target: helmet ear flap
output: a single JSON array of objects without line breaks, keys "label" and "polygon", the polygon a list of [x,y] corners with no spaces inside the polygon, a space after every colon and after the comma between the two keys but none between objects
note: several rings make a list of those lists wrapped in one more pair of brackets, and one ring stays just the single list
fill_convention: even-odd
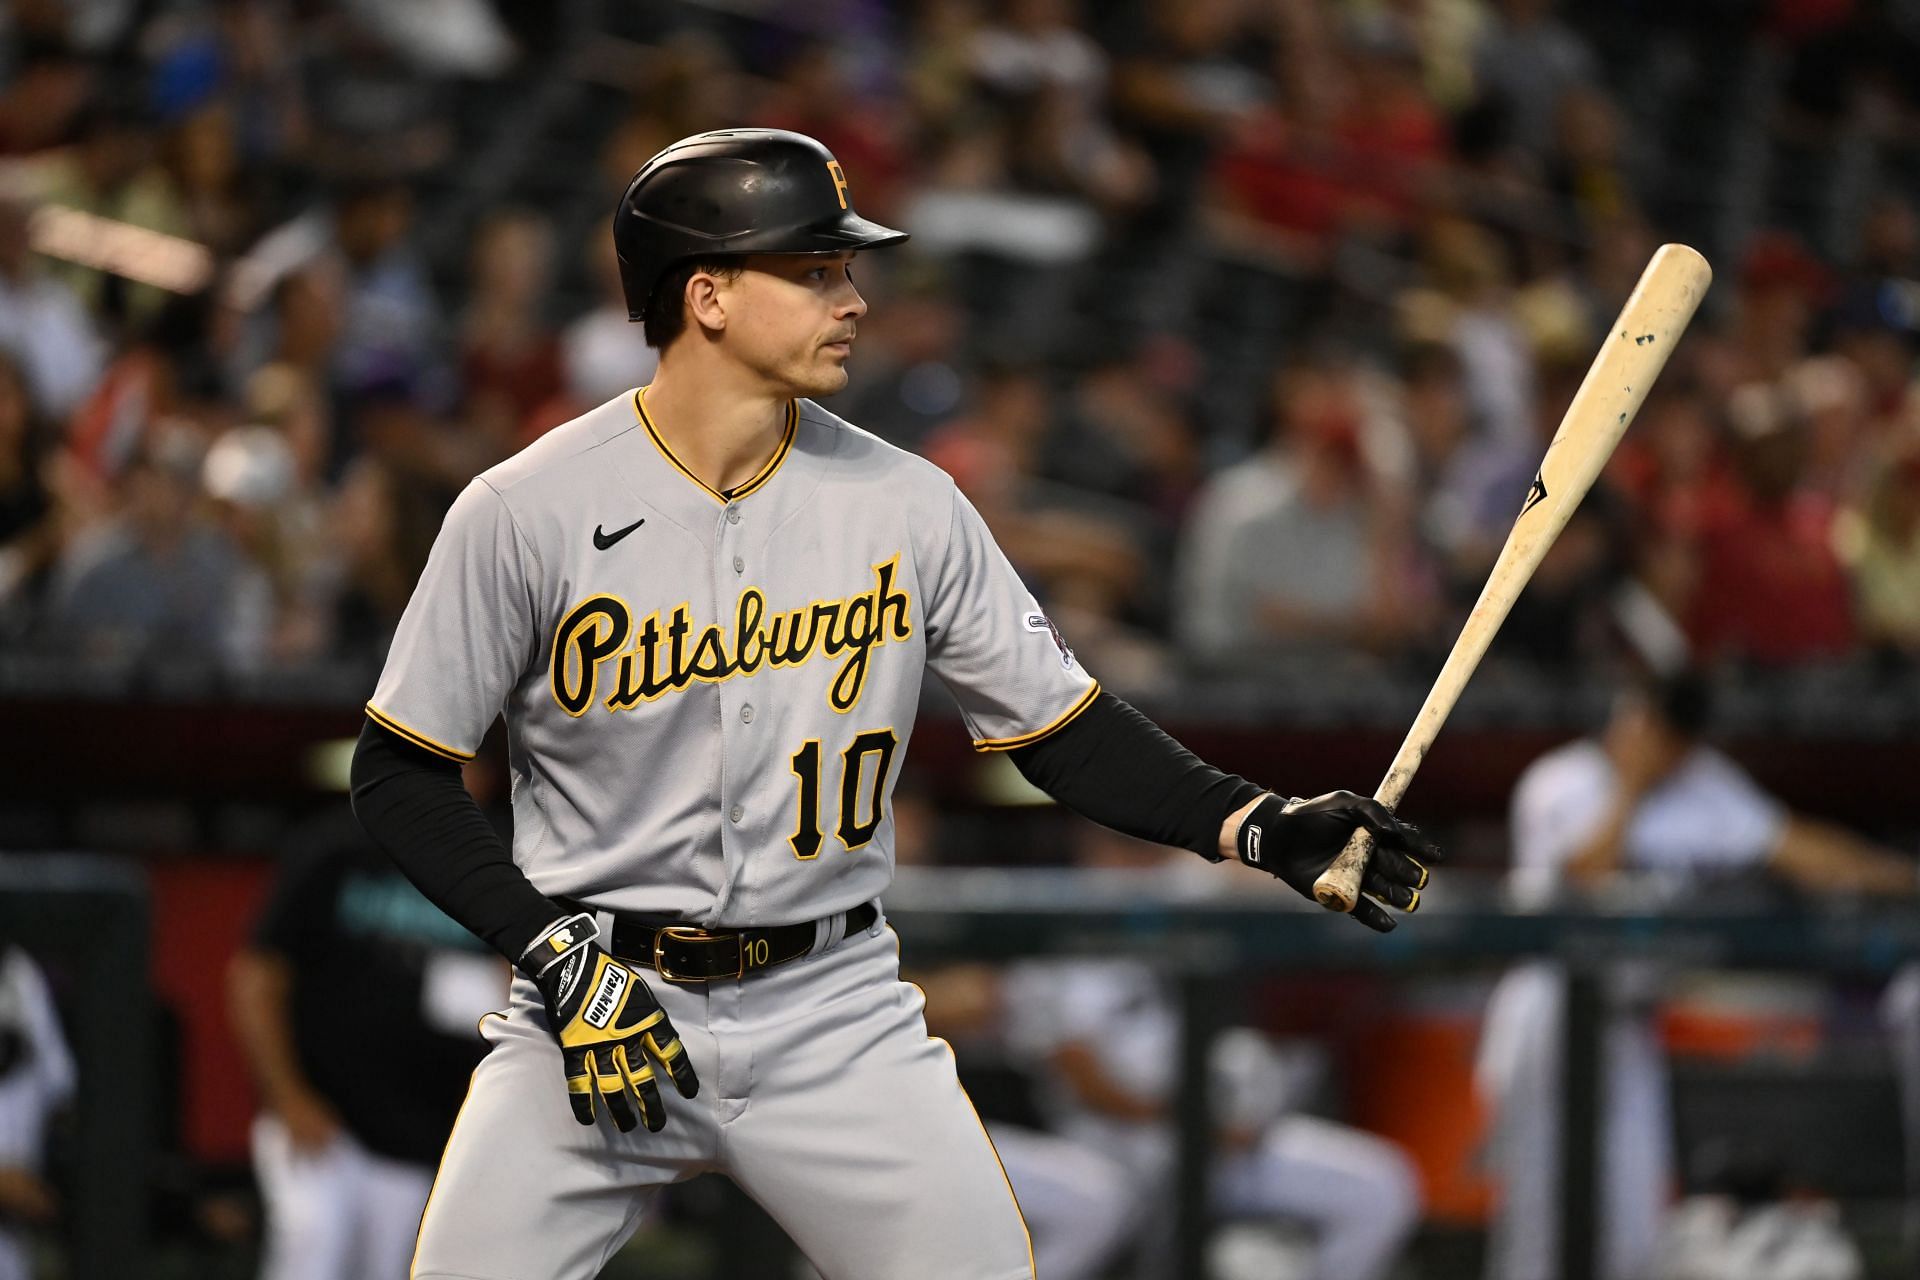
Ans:
[{"label": "helmet ear flap", "polygon": [[629,322],[644,322],[652,300],[653,283],[642,279],[639,267],[621,254],[618,258],[618,266],[623,294],[626,302]]}]

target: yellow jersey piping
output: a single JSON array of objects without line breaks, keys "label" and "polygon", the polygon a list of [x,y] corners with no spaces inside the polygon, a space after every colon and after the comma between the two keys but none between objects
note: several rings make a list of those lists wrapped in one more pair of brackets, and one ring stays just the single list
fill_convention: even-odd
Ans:
[{"label": "yellow jersey piping", "polygon": [[[1017,1219],[1021,1226],[1028,1256],[1030,1276],[1037,1280],[1037,1265],[1034,1256],[1031,1233],[1010,1178],[989,1132],[964,1087],[959,1085],[957,1071],[957,1058],[950,1044],[942,1038],[928,1033],[928,1041],[939,1044],[946,1051],[955,1070],[955,1082],[994,1158],[1015,1209]],[[883,926],[895,942],[897,974],[901,951],[901,938],[889,923],[883,921]],[[902,980],[922,998],[923,1014],[927,1003],[925,991],[918,984]]]},{"label": "yellow jersey piping", "polygon": [[[416,1232],[416,1243],[409,1262],[407,1274],[409,1280],[413,1280],[417,1273],[420,1261],[419,1256],[426,1217],[430,1210],[438,1189],[441,1168],[444,1164],[447,1151],[451,1149],[460,1122],[473,1096],[474,1081],[478,1067],[469,1078],[469,1087],[463,1099],[443,1148],[441,1160],[436,1162],[435,1173],[426,1202],[423,1206]],[[484,1016],[506,1016],[495,1012]]]},{"label": "yellow jersey piping", "polygon": [[1022,735],[998,739],[976,739],[972,745],[976,751],[1004,751],[1031,744],[1053,733],[1078,716],[1090,705],[1101,687],[1096,679],[1074,704],[1054,720],[1042,728]]},{"label": "yellow jersey piping", "polygon": [[378,709],[371,701],[365,707],[366,714],[378,724],[413,744],[449,759],[462,763],[474,760],[475,753],[462,751],[444,744],[413,729]]},{"label": "yellow jersey piping", "polygon": [[755,476],[734,490],[731,496],[714,489],[691,471],[675,454],[659,433],[644,406],[644,387],[635,391],[632,403],[639,421],[662,456],[676,469],[716,501],[724,505],[745,497],[765,485],[778,469],[789,452],[797,433],[797,402],[789,400],[783,435],[773,455]]}]

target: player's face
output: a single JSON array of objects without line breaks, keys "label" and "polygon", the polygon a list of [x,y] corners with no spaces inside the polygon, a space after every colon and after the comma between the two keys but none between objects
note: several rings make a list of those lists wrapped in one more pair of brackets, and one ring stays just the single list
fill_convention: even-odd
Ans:
[{"label": "player's face", "polygon": [[848,381],[844,365],[850,356],[857,322],[868,308],[851,280],[853,253],[829,255],[766,255],[747,258],[747,269],[732,283],[740,304],[729,307],[728,340],[740,359],[769,381],[781,386],[792,396],[821,397],[842,390]]}]

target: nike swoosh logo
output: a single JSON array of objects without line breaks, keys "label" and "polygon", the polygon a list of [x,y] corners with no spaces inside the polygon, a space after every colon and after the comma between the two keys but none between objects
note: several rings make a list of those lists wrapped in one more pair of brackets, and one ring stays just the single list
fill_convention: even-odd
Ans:
[{"label": "nike swoosh logo", "polygon": [[642,518],[630,525],[609,534],[604,532],[601,526],[596,525],[592,538],[595,548],[603,551],[608,549],[643,525],[646,519]]}]

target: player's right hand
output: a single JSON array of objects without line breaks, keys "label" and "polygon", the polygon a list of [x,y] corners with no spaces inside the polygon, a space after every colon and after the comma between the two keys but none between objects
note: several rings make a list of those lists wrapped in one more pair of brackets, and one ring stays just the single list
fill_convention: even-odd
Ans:
[{"label": "player's right hand", "polygon": [[1376,844],[1360,886],[1362,893],[1350,915],[1366,927],[1384,933],[1396,927],[1382,902],[1408,914],[1416,910],[1428,881],[1428,865],[1444,859],[1439,846],[1412,824],[1404,822],[1377,800],[1348,791],[1338,791],[1308,799],[1285,799],[1269,793],[1254,800],[1229,819],[1234,849],[1241,861],[1275,876],[1311,900],[1314,882],[1334,861],[1358,826],[1370,831]]},{"label": "player's right hand", "polygon": [[597,1099],[623,1133],[636,1128],[634,1105],[639,1107],[639,1119],[651,1133],[661,1130],[666,1119],[653,1064],[657,1061],[683,1097],[695,1097],[699,1085],[684,1047],[667,1016],[635,969],[601,948],[592,915],[583,913],[554,922],[528,949],[519,966],[530,975],[543,993],[551,1029],[562,1050],[569,1099],[578,1122],[594,1125]]}]

